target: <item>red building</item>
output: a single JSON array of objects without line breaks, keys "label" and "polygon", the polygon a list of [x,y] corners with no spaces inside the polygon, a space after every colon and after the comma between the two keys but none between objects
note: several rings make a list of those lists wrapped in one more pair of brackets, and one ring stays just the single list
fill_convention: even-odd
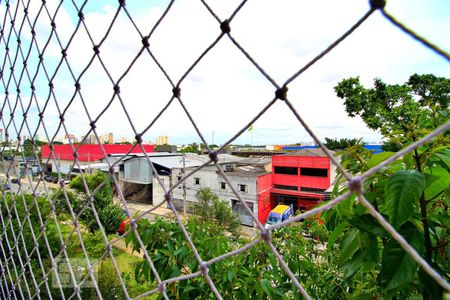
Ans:
[{"label": "red building", "polygon": [[[99,162],[107,155],[118,154],[125,154],[130,151],[131,154],[138,153],[142,153],[141,147],[128,144],[102,144],[104,145],[96,144],[81,144],[83,145],[74,144],[73,147],[76,151],[76,155],[79,163],[84,165]],[[42,162],[46,164],[46,170],[49,172],[58,170],[54,164],[57,163],[60,172],[64,174],[70,173],[75,162],[74,151],[71,145],[65,144],[61,145],[53,145],[53,156],[48,145],[43,145],[41,149],[42,151]],[[154,145],[142,145],[146,152],[154,152]],[[101,146],[104,150],[103,153]]]},{"label": "red building", "polygon": [[[121,144],[102,144],[104,145],[96,144],[84,144],[80,146],[76,144],[72,146],[76,149],[78,160],[82,162],[94,162],[103,159],[105,156],[100,146],[102,146],[107,155],[114,154],[124,154],[129,152],[133,145]],[[65,144],[63,145],[53,145],[54,149],[54,155],[55,159],[60,160],[74,161],[74,152],[71,145]],[[49,158],[52,159],[50,156],[50,149],[48,145],[42,145],[42,160]],[[144,150],[147,152],[154,152],[154,145],[143,145]],[[133,150],[129,153],[142,153],[141,146],[135,146]]]},{"label": "red building", "polygon": [[258,205],[258,215],[259,219],[265,221],[270,210],[280,203],[294,206],[294,211],[303,210],[309,210],[322,201],[328,199],[329,195],[328,191],[334,180],[334,167],[329,159],[321,149],[305,149],[300,151],[272,157],[272,167],[270,197],[268,202],[264,197],[260,197]]}]

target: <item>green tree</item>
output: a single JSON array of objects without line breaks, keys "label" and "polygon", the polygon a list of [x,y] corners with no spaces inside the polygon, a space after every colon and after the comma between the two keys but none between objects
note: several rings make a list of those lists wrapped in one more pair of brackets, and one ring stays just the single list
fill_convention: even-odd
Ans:
[{"label": "green tree", "polygon": [[[365,180],[364,189],[364,196],[391,224],[445,279],[449,280],[450,271],[448,261],[450,250],[448,242],[449,233],[450,175],[450,150],[447,132],[430,143],[423,146],[397,160]],[[340,250],[340,268],[349,277],[380,267],[377,273],[377,293],[386,298],[407,298],[420,293],[424,299],[437,299],[442,297],[443,289],[421,269],[418,265],[400,246],[375,220],[359,202],[355,202],[355,195],[337,205],[336,209],[325,213],[327,227],[331,232],[329,239],[329,247],[336,243]],[[448,120],[450,80],[432,75],[412,75],[407,83],[400,85],[387,85],[379,79],[375,79],[375,88],[367,89],[360,84],[358,78],[344,79],[335,89],[339,97],[343,98],[347,113],[352,117],[359,114],[368,127],[380,131],[389,142],[399,147],[416,141],[439,125]],[[357,147],[350,147],[341,153],[342,165],[353,175],[363,173],[393,155],[393,152],[384,152],[376,155]],[[341,180],[336,185],[334,191],[337,196],[348,189]]]},{"label": "green tree", "polygon": [[356,144],[359,144],[361,139],[352,138],[354,139],[343,138],[339,139],[335,138],[327,138],[326,136],[324,145],[329,149],[332,150],[342,150],[347,148]]},{"label": "green tree", "polygon": [[211,191],[210,188],[204,188],[197,192],[196,197],[199,202],[195,204],[195,211],[198,215],[202,221],[208,221],[212,220],[216,221],[219,225],[225,228],[235,236],[237,237],[240,223],[238,216],[232,212],[230,205],[225,201],[219,198],[218,195]]},{"label": "green tree", "polygon": [[[450,87],[450,79],[429,74],[423,75],[413,74],[406,83],[390,85],[385,83],[380,79],[374,79],[374,88],[365,88],[360,82],[358,77],[345,79],[334,88],[337,96],[343,99],[346,111],[350,117],[360,116],[369,128],[379,131],[386,138],[395,138],[398,143],[404,144],[417,139],[449,119]],[[448,142],[448,132],[445,136]]]},{"label": "green tree", "polygon": [[184,148],[179,151],[181,153],[194,153],[199,154],[202,152],[199,149],[199,145],[197,143],[193,143]]}]

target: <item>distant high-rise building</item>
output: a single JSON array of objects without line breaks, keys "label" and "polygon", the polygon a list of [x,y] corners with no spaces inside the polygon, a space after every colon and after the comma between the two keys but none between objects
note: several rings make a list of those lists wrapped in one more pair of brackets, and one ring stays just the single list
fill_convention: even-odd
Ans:
[{"label": "distant high-rise building", "polygon": [[156,140],[156,145],[162,145],[169,144],[169,141],[168,136],[158,136]]},{"label": "distant high-rise building", "polygon": [[72,143],[76,143],[78,142],[76,136],[72,134],[66,134],[65,136],[64,134],[63,140],[63,144],[69,144],[70,142]]},{"label": "distant high-rise building", "polygon": [[125,137],[121,137],[119,141],[121,143],[125,143],[129,142],[127,138]]},{"label": "distant high-rise building", "polygon": [[113,134],[114,133],[108,133],[108,139],[107,139],[109,144],[113,144],[114,143]]}]

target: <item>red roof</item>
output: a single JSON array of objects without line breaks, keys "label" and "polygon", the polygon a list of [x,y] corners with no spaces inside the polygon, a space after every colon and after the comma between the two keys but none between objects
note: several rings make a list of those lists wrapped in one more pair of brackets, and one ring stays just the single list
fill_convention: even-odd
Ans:
[{"label": "red roof", "polygon": [[[127,153],[132,149],[134,145],[120,144],[102,144],[104,145],[96,144],[85,144],[81,145],[75,144],[72,146],[75,148],[77,155],[79,161],[92,162],[103,159],[105,156],[101,148],[102,146],[107,156],[108,155],[113,154],[123,154]],[[64,160],[74,161],[74,152],[70,144],[65,145],[53,145],[54,151],[54,155],[55,159]],[[50,150],[49,145],[42,145],[42,159],[46,159],[50,157]],[[142,145],[142,146],[146,152],[154,152],[154,145]],[[143,153],[141,148],[138,144],[130,153]]]}]

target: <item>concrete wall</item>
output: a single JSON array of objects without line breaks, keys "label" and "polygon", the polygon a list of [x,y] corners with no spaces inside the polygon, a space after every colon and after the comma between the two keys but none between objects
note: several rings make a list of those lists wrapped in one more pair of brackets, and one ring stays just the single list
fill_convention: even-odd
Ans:
[{"label": "concrete wall", "polygon": [[[186,199],[188,206],[197,201],[196,197],[196,193],[203,188],[210,188],[212,192],[218,195],[220,199],[224,200],[232,207],[233,200],[240,202],[227,183],[224,190],[221,187],[221,182],[225,182],[224,178],[218,173],[215,166],[207,166],[197,172],[186,180]],[[257,176],[238,176],[227,174],[227,176],[234,188],[238,193],[242,200],[251,203],[253,206],[253,213],[257,216],[258,209]],[[183,184],[182,183],[174,190],[173,195],[176,208],[179,209],[179,204],[182,207],[184,197],[183,196]],[[172,169],[172,179],[174,184],[178,181],[178,177],[182,176],[182,169]],[[244,192],[240,191],[239,185],[246,185],[246,191]],[[196,184],[195,178],[200,178],[199,184]],[[186,173],[188,173],[190,169],[186,169]]]},{"label": "concrete wall", "polygon": [[122,180],[135,183],[144,184],[149,184],[153,182],[152,175],[152,171],[151,167],[145,159],[137,158],[133,158],[135,159],[130,159],[124,162],[124,172]]},{"label": "concrete wall", "polygon": [[[153,205],[158,205],[162,202],[164,201],[164,191],[161,185],[158,181],[156,177],[153,177]],[[165,176],[159,175],[159,177],[163,183],[163,184],[166,189],[170,189],[170,179],[172,179],[168,176]],[[167,205],[163,205],[164,208]]]}]

